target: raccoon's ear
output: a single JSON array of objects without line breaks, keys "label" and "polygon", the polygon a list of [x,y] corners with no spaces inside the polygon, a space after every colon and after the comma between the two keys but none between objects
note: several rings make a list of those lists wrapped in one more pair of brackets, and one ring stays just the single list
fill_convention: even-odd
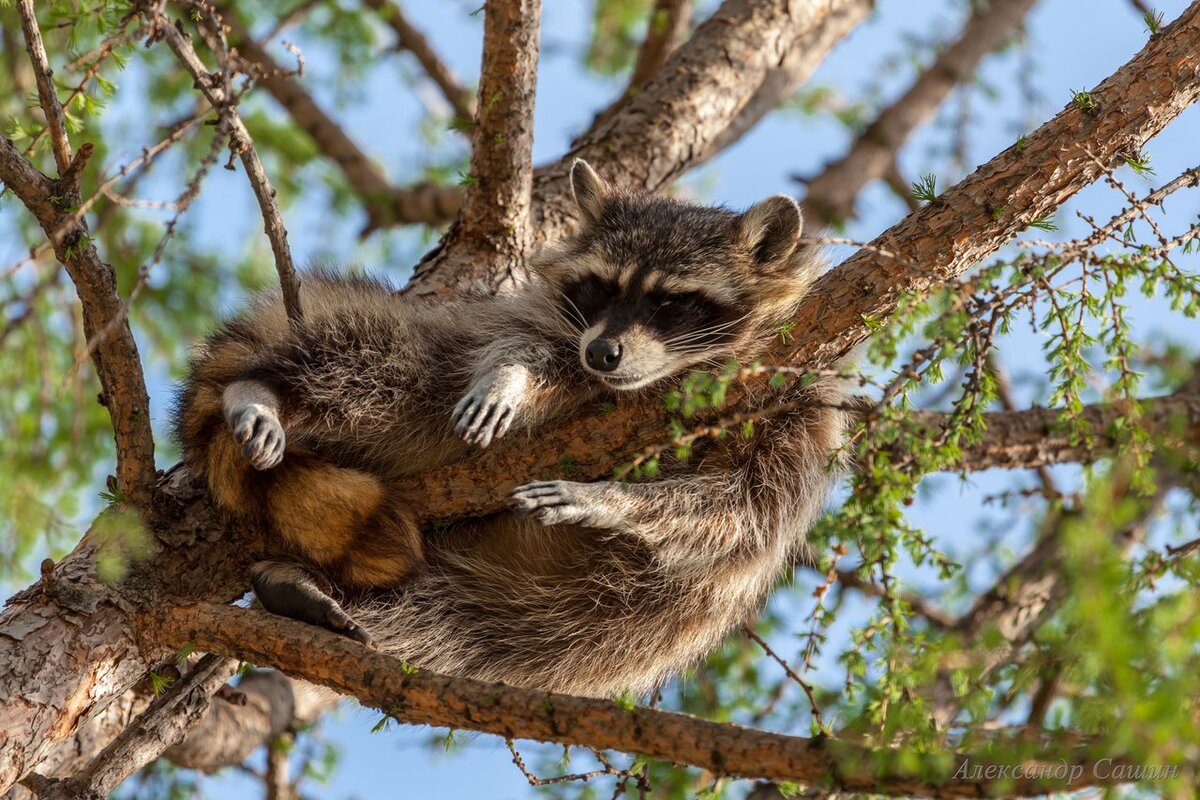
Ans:
[{"label": "raccoon's ear", "polygon": [[609,186],[584,159],[575,159],[571,168],[570,179],[574,200],[583,218],[590,223],[596,222],[602,214],[605,201],[611,191]]},{"label": "raccoon's ear", "polygon": [[802,229],[802,216],[797,202],[787,195],[777,194],[756,204],[738,218],[736,226],[736,234],[741,244],[749,250],[758,263],[765,266],[777,264],[791,256],[797,246]]}]

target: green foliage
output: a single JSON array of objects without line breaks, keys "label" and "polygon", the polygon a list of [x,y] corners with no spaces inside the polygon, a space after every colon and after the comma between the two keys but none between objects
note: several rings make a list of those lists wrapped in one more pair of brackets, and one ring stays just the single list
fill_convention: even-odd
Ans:
[{"label": "green foliage", "polygon": [[616,75],[632,67],[638,46],[642,40],[652,3],[648,0],[597,0],[594,5],[590,43],[585,56],[585,63],[587,67],[603,75]]},{"label": "green foliage", "polygon": [[1152,37],[1157,36],[1161,31],[1164,18],[1164,13],[1161,11],[1150,10],[1143,13],[1143,20],[1146,32]]},{"label": "green foliage", "polygon": [[1093,115],[1098,112],[1099,108],[1098,102],[1092,94],[1085,90],[1072,91],[1072,101],[1080,110],[1089,115]]},{"label": "green foliage", "polygon": [[165,692],[175,682],[176,678],[168,675],[164,675],[151,671],[149,674],[153,694],[157,697]]},{"label": "green foliage", "polygon": [[931,203],[937,201],[936,176],[932,173],[926,173],[921,176],[918,181],[914,182],[911,189],[911,196],[915,199],[921,202]]}]

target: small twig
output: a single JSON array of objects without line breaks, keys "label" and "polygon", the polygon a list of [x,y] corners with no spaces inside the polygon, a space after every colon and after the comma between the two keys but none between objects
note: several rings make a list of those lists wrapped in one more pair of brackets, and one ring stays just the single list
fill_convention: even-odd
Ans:
[{"label": "small twig", "polygon": [[[287,239],[287,231],[275,199],[275,192],[254,147],[253,140],[237,112],[235,100],[225,88],[231,71],[230,65],[224,63],[219,77],[214,77],[199,58],[188,36],[169,19],[158,6],[152,6],[143,0],[136,6],[152,28],[151,38],[163,38],[183,67],[193,78],[196,86],[221,117],[230,132],[230,150],[241,160],[263,216],[265,232],[270,242],[281,287],[283,303],[290,325],[297,326],[303,323],[303,314],[300,297],[300,279],[295,269]],[[207,3],[196,2],[185,4],[208,21],[210,31],[222,32],[224,26],[212,18],[213,11]]]},{"label": "small twig", "polygon": [[436,224],[451,220],[461,204],[461,193],[457,187],[442,187],[420,184],[409,187],[398,187],[391,183],[379,166],[316,101],[297,77],[302,62],[297,49],[289,48],[298,59],[298,70],[284,69],[267,51],[264,44],[254,40],[236,16],[231,5],[222,3],[223,20],[231,40],[252,77],[290,114],[298,126],[312,139],[318,150],[341,170],[348,184],[360,198],[369,218],[362,234],[397,223],[416,222]]},{"label": "small twig", "polygon": [[17,6],[27,50],[33,69],[41,107],[45,115],[50,132],[52,147],[59,174],[63,175],[69,170],[72,160],[70,143],[67,136],[65,116],[54,87],[53,77],[36,18],[34,0],[18,0]]},{"label": "small twig", "polygon": [[764,639],[757,634],[748,624],[744,629],[747,636],[761,647],[765,653],[783,669],[788,678],[801,687],[810,703],[810,710],[818,726],[824,730],[825,726],[815,695],[815,691],[812,685],[802,679],[792,668],[787,661],[777,654]]}]

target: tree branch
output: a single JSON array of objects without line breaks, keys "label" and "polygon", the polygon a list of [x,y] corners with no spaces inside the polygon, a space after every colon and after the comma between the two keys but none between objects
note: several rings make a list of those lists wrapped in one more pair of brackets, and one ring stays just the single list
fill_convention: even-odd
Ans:
[{"label": "tree branch", "polygon": [[[913,213],[817,281],[799,311],[790,342],[779,341],[763,360],[815,369],[830,369],[870,335],[871,328],[887,319],[903,296],[922,293],[957,276],[993,252],[1036,219],[1042,218],[1124,156],[1141,151],[1141,146],[1200,95],[1200,2],[1195,2],[1129,62],[1089,93],[1098,110],[1085,110],[1073,103],[1021,142],[1000,154],[933,202]],[[673,418],[657,399],[622,400],[598,427],[588,411],[557,428],[539,433],[539,447],[533,452],[519,443],[502,441],[467,462],[448,466],[404,482],[404,494],[431,518],[446,519],[503,509],[505,492],[522,479],[559,477],[562,463],[569,460],[575,480],[601,477],[629,456],[661,442]],[[746,408],[740,391],[729,391],[735,409]]]},{"label": "tree branch", "polygon": [[53,72],[50,66],[36,18],[34,0],[18,0],[17,7],[27,51],[32,66],[41,106],[46,118],[59,176],[65,175],[70,168],[72,160],[71,149],[67,134],[64,113],[53,84]]},{"label": "tree branch", "polygon": [[[0,180],[25,204],[49,239],[57,258],[66,268],[81,302],[85,338],[96,345],[91,356],[101,383],[100,403],[107,408],[113,426],[117,457],[117,487],[122,497],[141,505],[148,501],[155,482],[154,447],[150,423],[149,404],[139,353],[117,290],[114,269],[101,259],[83,219],[76,219],[72,209],[80,204],[79,169],[67,170],[67,178],[55,182],[35,169],[8,138],[0,137]],[[93,151],[90,144],[83,145],[73,163],[83,165]]]},{"label": "tree branch", "polygon": [[803,205],[806,221],[824,225],[852,217],[855,198],[868,183],[886,177],[899,149],[917,127],[931,116],[955,86],[973,76],[984,56],[1003,45],[1017,32],[1036,0],[990,0],[985,5],[976,5],[956,41],[943,51],[902,96],[878,115],[855,140],[846,155],[827,166],[818,176],[807,182],[807,192]]},{"label": "tree branch", "polygon": [[164,751],[181,740],[207,711],[214,694],[236,672],[236,661],[211,654],[199,660],[183,678],[178,679],[159,696],[91,761],[87,767],[74,777],[65,779],[50,779],[33,773],[22,782],[36,792],[40,800],[77,800],[81,798],[105,798],[129,776],[160,756]]},{"label": "tree branch", "polygon": [[[1085,407],[1074,419],[1089,430],[1090,436],[1079,441],[1062,423],[1060,411],[1056,409],[1034,408],[1016,411],[991,412],[985,415],[987,429],[981,442],[963,445],[960,467],[964,471],[977,471],[985,469],[1024,469],[1062,463],[1091,463],[1116,453],[1121,441],[1116,432],[1116,422],[1129,416],[1129,407],[1112,404],[1098,404]],[[1168,396],[1143,400],[1139,424],[1155,434],[1194,444],[1200,440],[1200,393],[1178,393]],[[913,417],[925,424],[931,432],[939,430],[949,414],[918,412]]]},{"label": "tree branch", "polygon": [[134,616],[139,608],[161,607],[170,597],[228,602],[245,593],[250,563],[263,556],[263,538],[254,531],[234,526],[211,506],[207,497],[178,470],[153,495],[153,503],[140,517],[153,534],[147,538],[154,548],[146,560],[135,563],[124,581],[108,585],[98,579],[95,568],[104,532],[139,525],[138,519],[120,506],[104,512],[74,550],[60,562],[44,569],[41,581],[10,598],[0,616],[0,697],[22,699],[0,707],[0,795],[57,749],[58,745],[127,694],[155,664],[174,660],[174,651],[161,643],[136,637]]},{"label": "tree branch", "polygon": [[[230,148],[241,160],[263,216],[265,232],[270,242],[281,286],[283,301],[289,321],[294,325],[299,323],[303,315],[299,292],[300,279],[295,270],[284,224],[275,199],[275,192],[254,147],[253,141],[237,112],[235,100],[227,86],[231,71],[229,64],[221,64],[223,73],[211,74],[198,57],[189,37],[162,12],[159,6],[140,0],[134,5],[152,30],[151,37],[165,40],[179,62],[194,79],[195,85],[218,113],[222,124],[229,130]],[[207,3],[188,4],[206,20],[216,36],[223,36],[220,23],[211,19],[212,9]]]},{"label": "tree branch", "polygon": [[425,290],[443,294],[460,285],[486,286],[494,291],[509,281],[525,279],[525,263],[535,241],[531,220],[533,118],[540,30],[541,0],[493,0],[486,5],[480,91],[481,103],[474,132],[469,178],[461,212],[441,243],[417,267],[413,276],[437,277]]},{"label": "tree branch", "polygon": [[606,122],[624,106],[630,98],[640,92],[645,84],[659,71],[669,56],[685,38],[692,13],[693,0],[655,0],[650,12],[646,34],[640,47],[626,88],[618,98],[596,116],[591,127],[594,129]]},{"label": "tree branch", "polygon": [[765,116],[794,94],[838,43],[873,12],[876,0],[835,0],[814,23],[801,28],[787,53],[779,64],[774,66],[765,73],[761,83],[738,113],[701,154],[697,161],[705,161],[736,142]]},{"label": "tree branch", "polygon": [[409,22],[398,5],[390,0],[364,0],[364,4],[374,10],[396,35],[398,48],[409,52],[415,57],[426,74],[438,88],[458,118],[464,120],[474,120],[476,115],[476,104],[474,95],[460,84],[452,72],[437,55],[423,34]]},{"label": "tree branch", "polygon": [[[630,710],[612,701],[567,696],[415,671],[402,662],[315,627],[236,607],[203,604],[176,607],[157,620],[147,620],[147,634],[180,647],[190,643],[199,649],[270,666],[297,677],[325,685],[405,722],[479,731],[502,736],[618,750],[700,767],[716,775],[763,777],[840,790],[931,797],[984,796],[1004,792],[1007,797],[1042,794],[1066,783],[1015,778],[1001,786],[991,781],[951,778],[961,765],[994,764],[997,759],[863,747],[826,737],[806,738],[765,732],[645,707]],[[1099,780],[1091,769],[1072,785],[1076,789]],[[1086,762],[1087,754],[1075,751],[1067,760]]]},{"label": "tree branch", "polygon": [[[535,245],[561,238],[575,221],[568,179],[570,165],[576,155],[594,162],[611,181],[636,188],[654,191],[716,151],[711,148],[773,69],[777,68],[791,48],[839,18],[838,9],[869,4],[869,0],[815,0],[798,4],[784,0],[727,0],[670,58],[643,90],[610,120],[589,133],[564,158],[534,173],[532,221]],[[450,231],[442,248],[417,266],[408,290],[419,295],[442,295],[472,281],[477,264],[453,249],[458,233]],[[818,50],[809,63],[815,64],[828,50]],[[492,97],[481,89],[480,97]]]},{"label": "tree branch", "polygon": [[455,187],[442,187],[425,184],[408,187],[398,187],[390,183],[380,168],[315,101],[298,79],[277,63],[259,43],[253,40],[237,18],[233,6],[220,6],[224,24],[229,28],[232,46],[254,67],[253,76],[292,117],[300,128],[311,137],[319,151],[334,162],[342,172],[347,182],[362,201],[369,217],[364,233],[399,223],[420,223],[435,225],[452,220],[461,205],[461,192]]}]

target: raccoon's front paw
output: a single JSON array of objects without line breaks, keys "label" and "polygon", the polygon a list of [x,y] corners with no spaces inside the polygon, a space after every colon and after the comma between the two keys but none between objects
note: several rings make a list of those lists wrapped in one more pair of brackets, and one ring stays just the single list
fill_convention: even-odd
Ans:
[{"label": "raccoon's front paw", "polygon": [[534,518],[545,525],[572,524],[601,528],[614,527],[617,521],[612,503],[606,500],[605,484],[591,484],[566,481],[536,481],[519,486],[509,494],[509,505],[516,513]]},{"label": "raccoon's front paw", "polygon": [[494,371],[475,383],[454,409],[452,416],[456,434],[467,442],[484,448],[507,432],[525,395],[529,379],[527,369],[516,365],[508,365]]},{"label": "raccoon's front paw", "polygon": [[243,454],[254,468],[261,470],[271,469],[279,464],[283,457],[286,441],[286,436],[277,415],[273,411],[256,404],[246,406],[237,413],[231,424],[234,438],[242,447]]}]

